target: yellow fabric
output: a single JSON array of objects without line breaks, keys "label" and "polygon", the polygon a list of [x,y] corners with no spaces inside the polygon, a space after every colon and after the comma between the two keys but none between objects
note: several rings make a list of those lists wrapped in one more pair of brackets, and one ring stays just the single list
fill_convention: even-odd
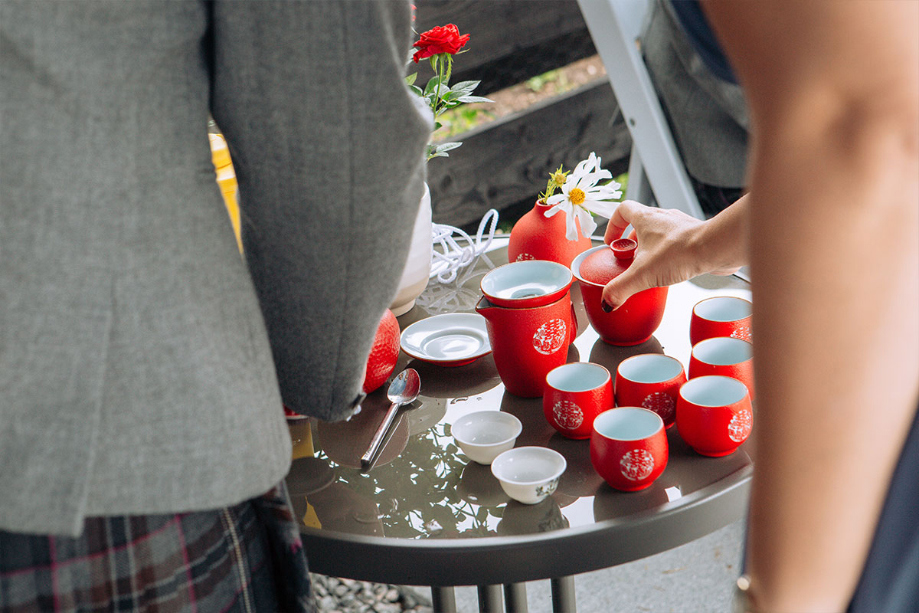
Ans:
[{"label": "yellow fabric", "polygon": [[289,425],[293,446],[292,460],[304,457],[312,457],[315,455],[310,424],[310,420],[304,419]]},{"label": "yellow fabric", "polygon": [[242,251],[240,228],[240,214],[237,199],[237,183],[230,154],[225,139],[219,134],[209,133],[212,155],[212,159],[217,175],[217,182],[220,187],[240,251]]}]

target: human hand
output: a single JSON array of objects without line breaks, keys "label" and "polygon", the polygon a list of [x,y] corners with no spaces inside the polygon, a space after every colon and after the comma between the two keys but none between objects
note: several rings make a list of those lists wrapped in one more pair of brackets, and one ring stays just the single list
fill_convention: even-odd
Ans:
[{"label": "human hand", "polygon": [[631,223],[633,230],[629,236],[637,239],[638,245],[633,262],[627,270],[608,283],[603,292],[603,302],[613,309],[619,308],[631,295],[649,288],[667,286],[687,280],[703,273],[732,274],[740,267],[725,267],[711,264],[706,260],[707,249],[703,249],[707,222],[697,219],[677,210],[653,208],[634,201],[625,201],[620,204],[610,220],[603,240],[608,244],[620,237]]}]

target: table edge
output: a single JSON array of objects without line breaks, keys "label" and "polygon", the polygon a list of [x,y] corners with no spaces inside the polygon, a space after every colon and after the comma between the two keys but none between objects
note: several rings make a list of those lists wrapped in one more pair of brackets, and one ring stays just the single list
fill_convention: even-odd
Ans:
[{"label": "table edge", "polygon": [[[476,585],[516,583],[584,573],[640,559],[687,543],[742,519],[746,513],[753,467],[749,464],[718,482],[671,503],[621,519],[605,520],[592,525],[530,535],[486,537],[467,539],[413,539],[355,535],[301,527],[301,533],[312,572],[357,580],[404,585]],[[384,568],[378,563],[381,559],[388,560]]]}]

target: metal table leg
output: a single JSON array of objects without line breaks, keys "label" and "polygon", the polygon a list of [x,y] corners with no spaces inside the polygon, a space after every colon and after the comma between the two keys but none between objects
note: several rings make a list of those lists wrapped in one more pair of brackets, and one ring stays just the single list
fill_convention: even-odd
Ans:
[{"label": "metal table leg", "polygon": [[439,613],[457,613],[454,587],[447,587],[431,586],[432,598],[432,604],[433,610]]},{"label": "metal table leg", "polygon": [[489,585],[487,586],[478,586],[478,593],[479,609],[480,613],[501,613],[503,606],[501,585]]},{"label": "metal table leg", "polygon": [[551,579],[551,585],[553,608],[554,613],[576,613],[576,598],[574,580],[573,576],[566,577],[556,578]]},{"label": "metal table leg", "polygon": [[508,584],[504,585],[505,604],[506,613],[528,613],[526,587],[526,583],[517,583],[513,584]]}]

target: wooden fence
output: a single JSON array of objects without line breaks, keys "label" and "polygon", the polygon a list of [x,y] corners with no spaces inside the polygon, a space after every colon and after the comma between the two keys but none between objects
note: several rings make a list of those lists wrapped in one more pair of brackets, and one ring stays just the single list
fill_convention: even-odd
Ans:
[{"label": "wooden fence", "polygon": [[[436,158],[428,162],[428,180],[432,195],[434,222],[472,228],[491,207],[512,218],[531,208],[539,192],[544,190],[548,174],[562,164],[569,169],[593,151],[603,159],[603,165],[616,175],[627,168],[631,140],[606,77],[601,75],[597,80],[565,94],[544,100],[521,112],[486,123],[456,137],[464,146],[451,151],[448,158]],[[597,53],[575,0],[417,0],[415,29],[420,33],[440,24],[455,23],[463,34],[470,33],[469,50],[456,60],[452,82],[482,80],[476,95],[487,95]],[[418,81],[423,84],[431,76],[430,67],[420,62]]]}]

